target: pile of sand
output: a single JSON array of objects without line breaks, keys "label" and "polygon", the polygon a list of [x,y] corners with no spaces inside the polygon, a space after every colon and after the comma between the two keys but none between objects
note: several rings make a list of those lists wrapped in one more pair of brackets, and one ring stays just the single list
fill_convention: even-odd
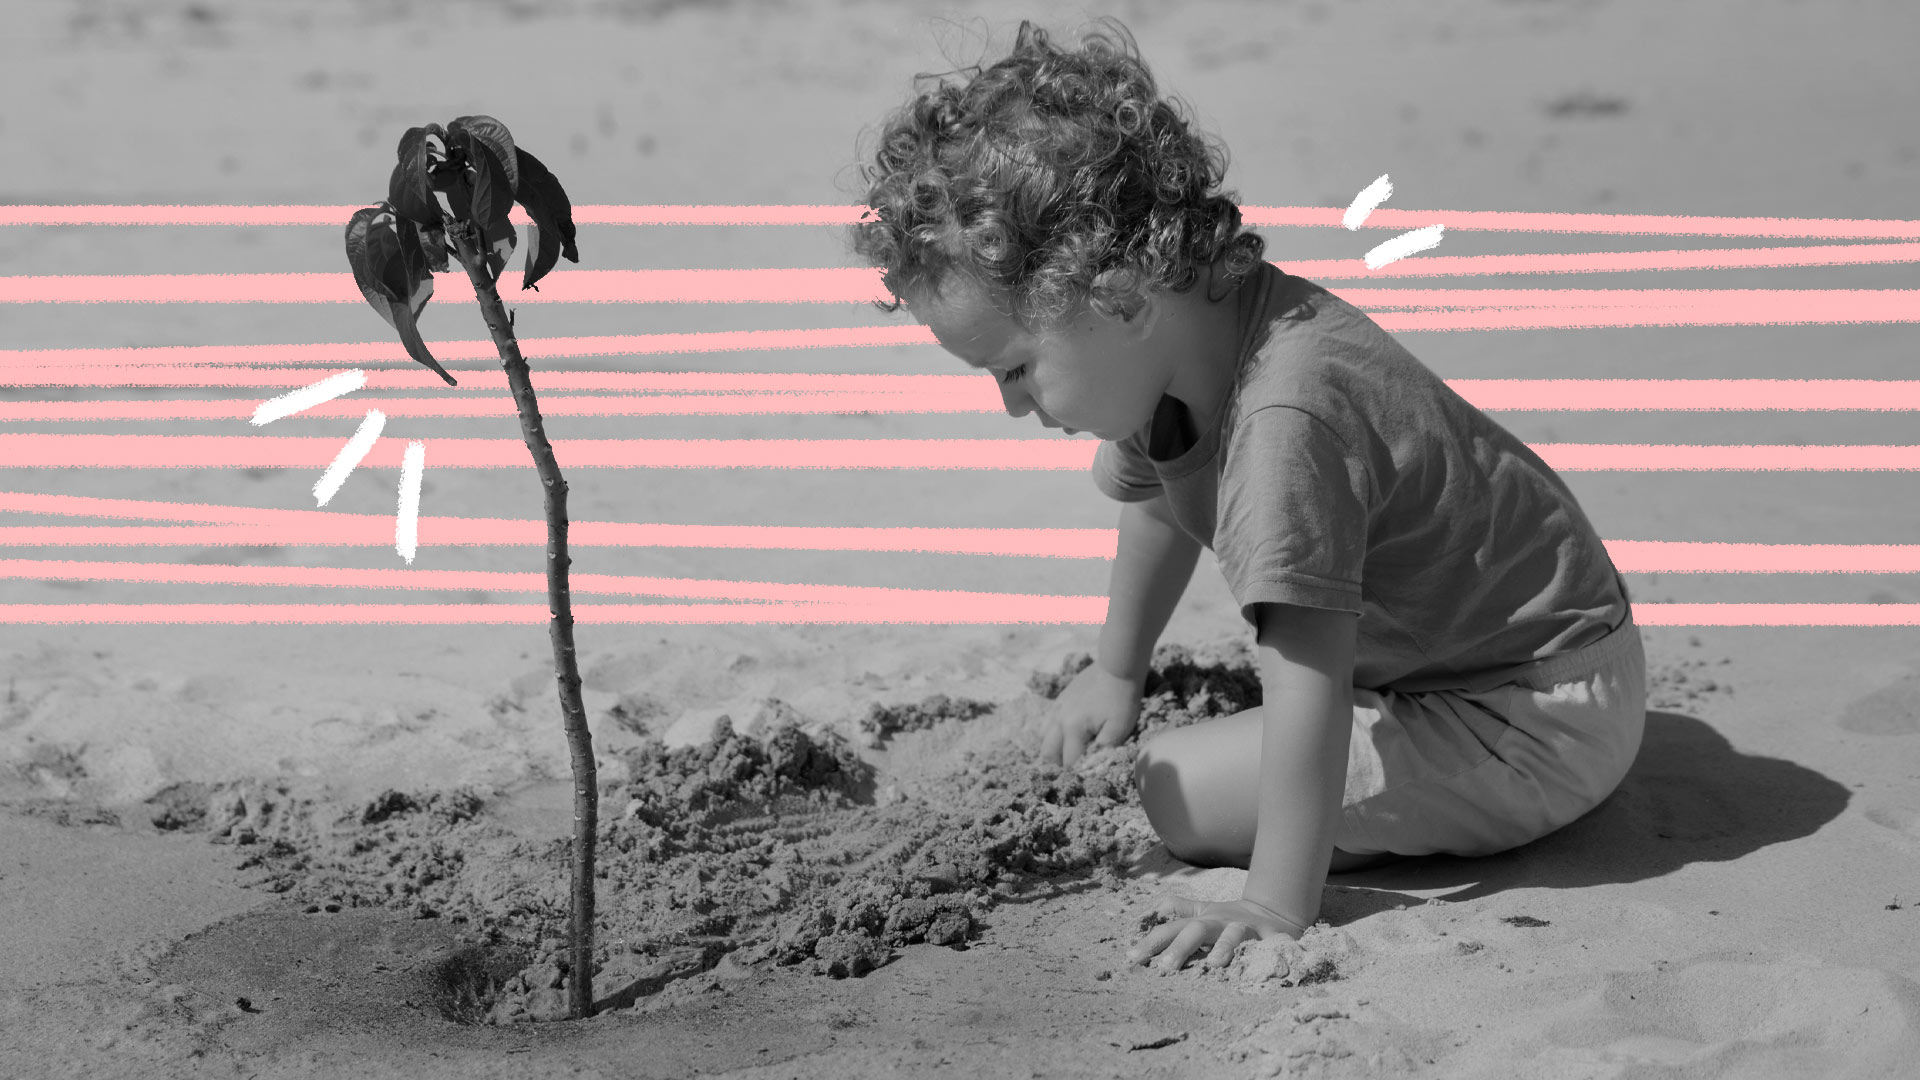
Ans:
[{"label": "pile of sand", "polygon": [[[1136,739],[1085,757],[1074,769],[1046,765],[1004,739],[963,754],[907,791],[890,782],[835,725],[783,719],[745,735],[720,717],[711,740],[673,748],[654,734],[608,760],[601,786],[596,990],[617,1004],[635,1000],[637,986],[696,975],[721,963],[799,965],[820,975],[860,976],[887,962],[896,948],[919,943],[965,947],[998,904],[1065,875],[1117,887],[1122,874],[1155,840],[1132,791],[1131,772],[1138,737],[1257,705],[1260,682],[1244,644],[1199,651],[1172,644],[1156,651]],[[376,907],[464,923],[484,933],[497,952],[529,961],[506,978],[486,974],[475,987],[472,1014],[496,1021],[560,1018],[565,1012],[569,840],[525,840],[488,813],[492,796],[479,790],[391,791],[346,807],[321,801],[282,781],[174,784],[148,802],[152,822],[164,830],[202,830],[215,842],[232,844],[252,884],[306,904],[308,912]],[[993,703],[936,695],[916,704],[882,705],[847,723],[870,747],[992,716]],[[1034,692],[1050,698],[1091,659],[1082,652],[1030,680]]]}]

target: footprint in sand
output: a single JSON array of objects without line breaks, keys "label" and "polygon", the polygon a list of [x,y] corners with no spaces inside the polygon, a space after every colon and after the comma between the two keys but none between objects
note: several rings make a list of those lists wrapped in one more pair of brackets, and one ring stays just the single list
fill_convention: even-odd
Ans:
[{"label": "footprint in sand", "polygon": [[1910,672],[1901,680],[1856,700],[1848,706],[1837,723],[1844,730],[1859,734],[1882,736],[1900,736],[1920,733],[1920,672]]},{"label": "footprint in sand", "polygon": [[1225,1047],[1223,1055],[1230,1064],[1247,1063],[1254,1068],[1241,1074],[1257,1077],[1310,1076],[1338,1080],[1412,1075],[1419,1071],[1419,1061],[1433,1062],[1445,1044],[1444,1034],[1414,1028],[1364,1000],[1337,993],[1327,997],[1300,1000],[1282,1008]]},{"label": "footprint in sand", "polygon": [[1920,1060],[1920,983],[1879,969],[1705,960],[1664,972],[1620,972],[1607,975],[1595,990],[1554,1010],[1543,1026],[1548,1040],[1557,1048],[1546,1056],[1591,1064],[1646,1065],[1705,1075],[1900,1075],[1900,1064]]},{"label": "footprint in sand", "polygon": [[1478,935],[1467,933],[1462,923],[1447,923],[1443,906],[1431,909],[1419,908],[1383,911],[1353,923],[1347,927],[1362,953],[1372,957],[1467,956],[1483,951],[1484,946]]},{"label": "footprint in sand", "polygon": [[1866,807],[1864,811],[1865,816],[1874,823],[1914,840],[1920,840],[1920,810],[1912,807],[1884,804],[1874,804]]}]

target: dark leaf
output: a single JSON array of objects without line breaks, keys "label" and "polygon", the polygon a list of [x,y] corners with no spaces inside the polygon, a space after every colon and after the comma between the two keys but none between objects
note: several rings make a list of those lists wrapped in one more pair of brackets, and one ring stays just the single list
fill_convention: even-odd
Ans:
[{"label": "dark leaf", "polygon": [[433,280],[419,230],[412,222],[396,217],[389,203],[356,211],[345,229],[345,247],[358,288],[377,313],[398,331],[411,356],[437,373],[451,385],[458,384],[431,356],[417,330],[417,316],[433,293]]},{"label": "dark leaf", "polygon": [[431,355],[418,330],[415,315],[405,304],[395,303],[392,308],[393,321],[410,356],[438,374],[450,385],[457,385],[456,381]]},{"label": "dark leaf", "polygon": [[396,230],[408,286],[407,299],[411,310],[416,317],[432,295],[434,283],[421,231],[413,222],[401,218],[396,221]]},{"label": "dark leaf", "polygon": [[375,279],[368,239],[373,219],[384,211],[382,205],[358,210],[351,217],[345,228],[344,236],[346,253],[358,288],[377,310],[383,308],[383,302],[377,299],[373,284]]},{"label": "dark leaf", "polygon": [[429,174],[429,180],[433,189],[445,195],[455,220],[466,220],[470,218],[473,189],[472,178],[466,164],[464,151],[457,151],[455,156],[432,169]]},{"label": "dark leaf", "polygon": [[524,245],[526,253],[523,265],[522,290],[531,288],[538,292],[537,286],[532,283],[546,272],[546,267],[537,266],[536,254],[545,259],[551,259],[549,252],[557,253],[557,243],[544,234],[537,221],[528,223],[527,235]]},{"label": "dark leaf", "polygon": [[449,137],[457,137],[463,132],[468,133],[491,150],[504,167],[510,191],[517,192],[519,188],[520,173],[513,139],[506,126],[495,118],[483,115],[471,115],[455,118],[446,129]]},{"label": "dark leaf", "polygon": [[517,149],[520,178],[518,200],[527,210],[535,225],[529,245],[527,269],[523,278],[523,289],[530,287],[554,267],[562,254],[571,262],[579,262],[575,239],[576,233],[568,197],[556,177],[535,157],[523,149]]},{"label": "dark leaf", "polygon": [[390,178],[388,199],[398,215],[421,224],[437,227],[443,224],[444,215],[433,193],[434,189],[430,179],[430,170],[437,160],[445,160],[445,133],[436,125],[411,128],[403,135],[397,148],[398,162]]},{"label": "dark leaf", "polygon": [[509,218],[513,197],[505,169],[490,147],[469,133],[466,145],[472,186],[470,218],[480,233],[480,243],[487,261],[490,278],[496,282],[517,243],[517,234]]}]

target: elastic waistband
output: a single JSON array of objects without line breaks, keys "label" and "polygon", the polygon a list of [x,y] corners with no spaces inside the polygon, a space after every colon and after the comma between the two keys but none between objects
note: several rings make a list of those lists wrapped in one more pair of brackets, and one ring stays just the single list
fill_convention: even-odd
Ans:
[{"label": "elastic waistband", "polygon": [[1518,667],[1511,677],[1502,680],[1502,684],[1509,682],[1531,685],[1541,689],[1589,674],[1613,662],[1640,643],[1640,634],[1630,609],[1622,622],[1600,640],[1571,652],[1543,658]]},{"label": "elastic waistband", "polygon": [[1621,622],[1600,639],[1578,649],[1499,669],[1419,680],[1393,685],[1388,689],[1403,693],[1446,691],[1477,693],[1512,684],[1522,684],[1541,689],[1587,675],[1620,658],[1624,653],[1640,644],[1640,635],[1630,608]]}]

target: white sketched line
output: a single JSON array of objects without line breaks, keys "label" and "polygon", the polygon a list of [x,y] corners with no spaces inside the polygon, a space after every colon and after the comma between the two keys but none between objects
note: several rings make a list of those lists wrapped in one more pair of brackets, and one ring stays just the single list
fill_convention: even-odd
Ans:
[{"label": "white sketched line", "polygon": [[407,564],[412,565],[417,549],[417,520],[424,467],[425,449],[424,441],[410,440],[403,455],[396,526],[396,548]]},{"label": "white sketched line", "polygon": [[[260,403],[249,422],[261,426],[308,409],[366,386],[366,372],[352,369]],[[417,552],[417,522],[424,467],[425,443],[412,439],[404,450],[398,494],[395,539],[395,549],[410,566]],[[379,409],[369,409],[355,433],[343,446],[312,489],[319,507],[326,505],[373,446],[384,429],[386,417]]]},{"label": "white sketched line", "polygon": [[[1403,233],[1372,248],[1364,257],[1365,266],[1372,270],[1419,252],[1438,246],[1443,237],[1444,225],[1434,225]],[[1342,226],[1351,231],[1361,228],[1367,217],[1393,193],[1388,173],[1382,175],[1358,193],[1342,217]]]},{"label": "white sketched line", "polygon": [[353,370],[334,375],[320,381],[262,402],[253,413],[250,424],[261,426],[287,416],[292,415],[364,387],[368,378],[363,370]]}]

